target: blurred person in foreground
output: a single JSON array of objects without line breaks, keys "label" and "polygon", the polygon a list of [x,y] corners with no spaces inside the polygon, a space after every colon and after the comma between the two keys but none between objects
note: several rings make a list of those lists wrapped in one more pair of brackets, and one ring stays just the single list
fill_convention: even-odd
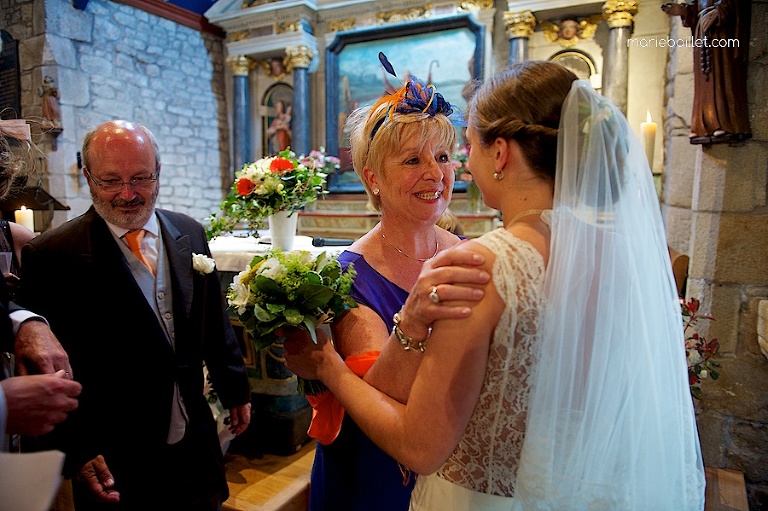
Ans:
[{"label": "blurred person in foreground", "polygon": [[[407,354],[400,346],[383,348],[393,326],[393,314],[401,308],[426,261],[434,261],[438,264],[472,264],[474,255],[468,252],[456,254],[456,260],[440,259],[443,251],[461,242],[462,238],[435,225],[450,202],[455,178],[451,158],[457,134],[451,116],[453,108],[434,87],[410,76],[399,91],[384,96],[375,104],[352,111],[346,125],[350,132],[352,162],[373,207],[381,213],[380,222],[337,257],[345,271],[352,263],[357,273],[351,293],[358,305],[332,324],[333,337],[339,355],[354,374],[401,402],[405,402],[421,355],[417,348]],[[309,434],[318,440],[311,476],[309,507],[311,511],[406,511],[415,479],[411,471],[378,448],[344,411],[330,391],[318,396],[307,396],[315,410]],[[456,267],[441,275],[439,268],[435,278],[451,282],[458,280],[484,282],[489,276],[475,269]],[[430,317],[460,317],[469,313],[468,308],[443,308],[430,309]],[[475,299],[482,293],[469,287],[449,286],[458,298]]]},{"label": "blurred person in foreground", "polygon": [[287,366],[302,377],[322,380],[360,427],[377,445],[419,474],[410,505],[412,511],[581,510],[601,509],[691,511],[704,509],[704,473],[687,375],[681,315],[655,190],[643,149],[619,109],[568,70],[555,63],[531,61],[508,68],[483,83],[470,101],[468,111],[469,166],[488,206],[501,211],[505,226],[457,246],[456,251],[474,251],[484,256],[483,268],[493,276],[468,318],[433,321],[413,306],[437,298],[435,306],[458,305],[429,274],[431,264],[427,262],[399,317],[399,326],[383,348],[398,347],[398,335],[427,344],[406,404],[401,404],[355,376],[318,331],[319,345],[291,338]]},{"label": "blurred person in foreground", "polygon": [[193,264],[193,258],[211,257],[202,225],[184,214],[154,208],[159,193],[160,155],[156,139],[144,125],[117,119],[102,124],[87,133],[82,147],[83,173],[90,187],[93,206],[84,214],[33,239],[22,251],[21,302],[44,315],[69,355],[75,376],[83,386],[79,409],[46,440],[66,452],[65,475],[73,476],[73,493],[77,510],[144,510],[149,504],[165,509],[217,511],[229,495],[215,422],[204,394],[203,362],[208,369],[215,390],[230,414],[230,432],[240,435],[250,423],[250,389],[241,352],[221,298],[219,279],[214,266]]},{"label": "blurred person in foreground", "polygon": [[[77,397],[81,390],[81,385],[71,379],[71,368],[66,354],[43,318],[21,308],[9,301],[9,288],[5,279],[0,279],[0,355],[3,359],[3,369],[0,373],[0,450],[5,450],[8,446],[6,435],[36,435],[50,432],[59,423],[78,405]],[[29,124],[22,120],[0,120],[0,201],[9,195],[17,177],[25,177],[26,153],[33,149]],[[21,229],[12,231],[20,236],[10,249],[17,249],[30,238],[20,225],[8,222]],[[24,360],[27,364],[14,369],[12,355],[18,345],[19,351],[14,359],[20,362]],[[11,138],[20,145],[15,152],[11,145]],[[13,275],[14,285],[19,280]],[[49,373],[45,374],[29,374],[30,372]],[[13,260],[19,253],[15,250]]]}]

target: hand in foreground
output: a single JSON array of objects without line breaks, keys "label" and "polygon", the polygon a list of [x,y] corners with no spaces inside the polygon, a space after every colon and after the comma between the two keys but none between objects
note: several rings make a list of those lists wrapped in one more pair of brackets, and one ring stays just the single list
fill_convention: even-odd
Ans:
[{"label": "hand in foreground", "polygon": [[247,428],[250,422],[251,416],[251,403],[246,403],[246,404],[234,407],[229,409],[229,423],[228,428],[231,433],[235,435],[242,434]]},{"label": "hand in foreground", "polygon": [[38,373],[45,374],[54,373],[59,370],[64,370],[70,379],[74,376],[67,353],[51,330],[47,323],[37,320],[27,320],[20,325],[15,340],[16,371],[18,375],[34,374]]},{"label": "hand in foreground", "polygon": [[18,376],[9,378],[0,382],[6,398],[7,410],[7,432],[12,434],[33,435],[40,435],[50,432],[55,425],[65,420],[69,411],[75,410],[78,405],[77,396],[81,393],[82,387],[80,383],[67,378],[64,371],[60,371],[55,374]]},{"label": "hand in foreground", "polygon": [[324,330],[320,328],[316,329],[317,344],[314,343],[308,331],[302,328],[282,328],[275,331],[284,338],[286,367],[299,377],[309,380],[321,379],[318,375],[318,370],[328,356],[340,357],[333,345],[329,340]]},{"label": "hand in foreground", "polygon": [[477,302],[483,298],[484,290],[480,287],[490,281],[490,273],[478,267],[485,262],[484,256],[467,248],[466,242],[457,245],[451,249],[442,251],[434,258],[424,263],[417,281],[411,290],[403,308],[403,315],[408,315],[409,335],[419,339],[427,338],[430,325],[438,319],[459,319],[467,317],[471,314],[471,307],[465,302]]},{"label": "hand in foreground", "polygon": [[93,500],[104,503],[116,503],[120,501],[120,495],[118,491],[114,490],[114,479],[102,455],[98,455],[97,457],[91,460],[81,467],[76,477],[76,482],[87,487]]}]

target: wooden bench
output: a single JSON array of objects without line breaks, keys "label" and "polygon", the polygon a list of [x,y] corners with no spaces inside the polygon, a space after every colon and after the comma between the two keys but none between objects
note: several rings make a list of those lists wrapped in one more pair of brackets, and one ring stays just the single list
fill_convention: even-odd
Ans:
[{"label": "wooden bench", "polygon": [[749,511],[744,476],[742,472],[727,469],[705,467],[706,482],[705,501],[705,511]]}]

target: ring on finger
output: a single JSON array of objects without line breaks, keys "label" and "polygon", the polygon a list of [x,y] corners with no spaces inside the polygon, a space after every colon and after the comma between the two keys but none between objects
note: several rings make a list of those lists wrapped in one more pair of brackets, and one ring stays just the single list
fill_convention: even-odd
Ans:
[{"label": "ring on finger", "polygon": [[428,296],[430,300],[431,301],[436,304],[439,304],[441,300],[437,293],[437,286],[433,286],[431,291]]}]

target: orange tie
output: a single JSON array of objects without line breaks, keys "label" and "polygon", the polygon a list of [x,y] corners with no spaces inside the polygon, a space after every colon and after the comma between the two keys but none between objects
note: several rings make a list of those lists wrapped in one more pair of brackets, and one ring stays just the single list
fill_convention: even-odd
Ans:
[{"label": "orange tie", "polygon": [[146,232],[143,228],[136,230],[127,232],[124,236],[131,251],[150,271],[155,276],[155,271],[149,261],[144,255],[141,249],[141,244]]}]

